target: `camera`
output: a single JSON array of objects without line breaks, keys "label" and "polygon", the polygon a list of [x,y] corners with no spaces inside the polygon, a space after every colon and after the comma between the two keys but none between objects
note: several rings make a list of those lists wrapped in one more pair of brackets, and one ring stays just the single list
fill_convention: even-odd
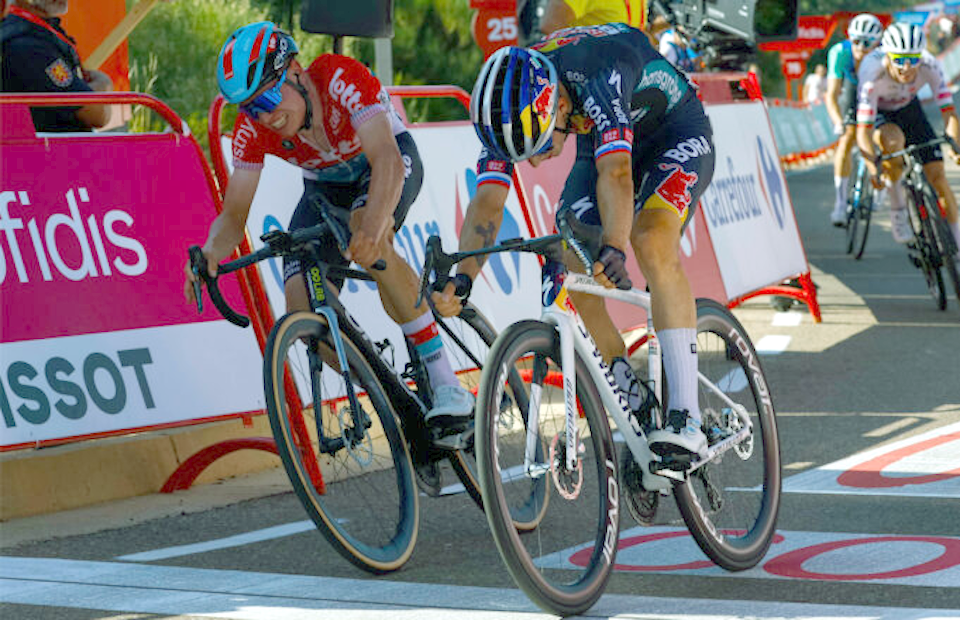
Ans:
[{"label": "camera", "polygon": [[796,40],[798,25],[798,11],[797,0],[666,0],[653,0],[651,18],[659,14],[665,17],[670,24],[681,29],[689,40],[691,45],[699,54],[706,70],[741,70],[756,60],[757,44],[772,41]]}]

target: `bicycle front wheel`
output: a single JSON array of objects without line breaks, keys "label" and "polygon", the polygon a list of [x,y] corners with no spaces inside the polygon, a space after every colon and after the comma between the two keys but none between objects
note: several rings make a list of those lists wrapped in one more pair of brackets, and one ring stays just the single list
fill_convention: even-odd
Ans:
[{"label": "bicycle front wheel", "polygon": [[854,242],[851,250],[855,259],[860,260],[864,252],[870,228],[874,204],[875,192],[870,180],[865,172],[863,179],[860,179],[861,186],[857,203],[855,206],[855,217],[859,221],[859,225],[854,236]]},{"label": "bicycle front wheel", "polygon": [[[503,560],[518,585],[538,605],[548,612],[566,616],[584,612],[601,596],[613,566],[619,532],[619,497],[614,445],[604,409],[584,361],[576,355],[576,394],[580,413],[568,421],[565,414],[559,335],[555,328],[541,321],[517,322],[502,333],[493,346],[482,375],[478,401],[476,443],[479,471],[488,522]],[[529,381],[529,407],[523,409],[505,395],[506,376],[518,366]],[[535,531],[521,534],[515,526],[515,514],[526,511],[543,514]]]},{"label": "bicycle front wheel", "polygon": [[[441,335],[462,386],[477,396],[482,371],[491,347],[497,336],[496,330],[486,317],[471,303],[467,303],[460,314],[454,317],[437,319]],[[465,447],[451,454],[449,462],[466,491],[479,507],[483,510],[483,503],[476,460],[475,442],[471,439]],[[507,375],[505,385],[505,400],[525,410],[527,406],[527,393],[518,368],[514,368]],[[536,526],[539,515],[533,510],[514,513],[515,527],[526,530]]]},{"label": "bicycle front wheel", "polygon": [[[393,408],[373,369],[350,338],[341,331],[349,377],[356,399],[352,405],[334,351],[332,333],[324,316],[309,312],[297,312],[282,317],[270,333],[264,355],[264,375],[267,411],[276,445],[293,488],[317,528],[343,557],[360,568],[376,574],[399,569],[410,557],[416,542],[419,522],[419,504],[410,457]],[[288,407],[287,397],[301,398],[298,394],[287,394],[289,383],[284,380],[287,367],[303,402],[302,414],[294,415]],[[322,481],[315,475],[318,469],[322,471]]]},{"label": "bicycle front wheel", "polygon": [[929,182],[925,182],[923,195],[926,207],[934,223],[931,227],[935,237],[941,260],[948,277],[951,282],[958,299],[960,301],[960,275],[955,257],[958,249],[957,242],[943,214],[940,210],[937,195]]},{"label": "bicycle front wheel", "polygon": [[699,372],[724,394],[724,399],[701,379],[698,390],[704,430],[711,445],[739,431],[743,424],[726,399],[744,409],[752,425],[752,432],[741,442],[692,473],[687,481],[674,487],[674,497],[685,523],[701,549],[718,565],[729,571],[745,570],[755,565],[763,558],[773,540],[780,503],[781,477],[780,450],[774,409],[767,383],[755,349],[742,326],[725,307],[713,301],[701,299],[697,301],[697,348]]},{"label": "bicycle front wheel", "polygon": [[914,246],[914,261],[923,273],[929,291],[938,309],[945,310],[947,302],[946,297],[946,289],[940,267],[942,262],[934,230],[933,209],[939,210],[936,200],[931,203],[925,197],[925,191],[919,191],[911,188],[908,193],[908,202],[912,203],[910,214],[915,233]]}]

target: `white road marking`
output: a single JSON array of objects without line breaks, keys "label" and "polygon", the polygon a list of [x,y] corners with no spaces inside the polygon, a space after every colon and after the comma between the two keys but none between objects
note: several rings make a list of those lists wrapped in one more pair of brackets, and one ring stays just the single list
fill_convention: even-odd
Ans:
[{"label": "white road marking", "polygon": [[114,559],[125,561],[140,562],[149,562],[245,545],[288,536],[316,529],[315,524],[309,520],[306,520],[262,529],[246,533],[199,543],[181,545],[149,551],[120,556]]},{"label": "white road marking", "polygon": [[[556,620],[554,616],[539,611],[519,590],[481,587],[338,578],[39,558],[0,557],[0,602],[30,605],[164,615],[186,615],[237,620],[498,620]],[[960,610],[947,610],[784,603],[761,601],[666,598],[607,594],[581,618],[700,620],[871,620],[960,620]]]},{"label": "white road marking", "polygon": [[784,479],[783,492],[880,496],[960,498],[960,423],[955,423],[912,437],[848,457]]},{"label": "white road marking", "polygon": [[[624,573],[690,575],[739,579],[809,580],[893,585],[915,587],[960,588],[960,537],[927,536],[788,531],[778,531],[766,556],[755,568],[730,574],[708,560],[686,529],[666,526],[632,528],[620,533],[615,570]],[[592,544],[584,543],[536,559],[537,566],[581,571],[592,552]]]},{"label": "white road marking", "polygon": [[768,335],[763,337],[756,343],[755,347],[758,354],[763,355],[776,355],[781,353],[787,349],[791,340],[791,336],[783,335]]},{"label": "white road marking", "polygon": [[800,325],[803,319],[803,315],[799,312],[776,312],[773,317],[772,321],[772,325],[777,326],[796,326]]}]

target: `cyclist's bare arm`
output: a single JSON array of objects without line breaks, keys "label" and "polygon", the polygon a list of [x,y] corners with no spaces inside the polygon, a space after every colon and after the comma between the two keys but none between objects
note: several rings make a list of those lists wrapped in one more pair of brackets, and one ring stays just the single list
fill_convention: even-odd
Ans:
[{"label": "cyclist's bare arm", "polygon": [[[231,254],[243,238],[245,225],[260,178],[260,170],[252,170],[237,168],[230,178],[224,198],[223,209],[211,224],[207,240],[202,249],[209,267],[210,275],[216,275],[216,265]],[[193,286],[195,278],[188,261],[185,267],[186,280],[184,286],[185,297],[190,304],[196,303]]]},{"label": "cyclist's bare arm", "polygon": [[351,222],[352,236],[346,257],[355,261],[363,267],[368,268],[381,257],[379,247],[387,231],[393,229],[393,215],[400,198],[404,181],[404,164],[386,113],[380,112],[357,128],[356,132],[371,168],[371,178],[366,206],[360,212],[358,219]]},{"label": "cyclist's bare arm", "polygon": [[[510,189],[497,183],[485,183],[478,187],[476,193],[469,203],[460,234],[459,251],[469,251],[493,245],[502,222],[505,203]],[[432,293],[431,298],[437,311],[443,316],[455,316],[463,308],[460,299],[454,295],[455,285],[448,282],[443,291]],[[464,274],[475,280],[483,266],[484,258],[472,258],[459,262],[457,272]]]},{"label": "cyclist's bare arm", "polygon": [[[633,223],[633,194],[632,161],[631,154],[627,152],[615,152],[602,157],[596,162],[598,174],[597,185],[597,195],[598,207],[603,227],[603,244],[612,246],[629,255],[631,246],[630,235]],[[615,286],[603,273],[604,265],[595,261],[593,272],[595,279],[608,288]]]},{"label": "cyclist's bare arm", "polygon": [[828,113],[834,126],[842,126],[843,118],[838,103],[842,88],[843,82],[843,78],[828,77],[825,105]]},{"label": "cyclist's bare arm", "polygon": [[[945,108],[941,112],[946,134],[952,138],[955,142],[960,143],[960,121],[954,108]],[[953,152],[953,158],[955,163],[960,164],[960,153]],[[947,145],[949,152],[954,150]]]}]

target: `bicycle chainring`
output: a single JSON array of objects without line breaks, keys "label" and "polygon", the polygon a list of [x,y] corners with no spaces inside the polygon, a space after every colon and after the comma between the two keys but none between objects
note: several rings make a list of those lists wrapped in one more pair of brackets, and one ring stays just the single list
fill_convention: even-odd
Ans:
[{"label": "bicycle chainring", "polygon": [[648,491],[642,485],[642,468],[636,461],[629,449],[623,449],[620,454],[619,463],[621,494],[630,515],[638,525],[648,527],[654,524],[659,502],[660,493],[656,491]]}]

